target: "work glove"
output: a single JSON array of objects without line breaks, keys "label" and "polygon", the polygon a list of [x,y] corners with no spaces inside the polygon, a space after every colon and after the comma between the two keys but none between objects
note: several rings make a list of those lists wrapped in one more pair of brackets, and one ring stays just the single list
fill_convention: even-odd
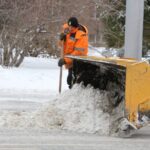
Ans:
[{"label": "work glove", "polygon": [[61,41],[65,41],[66,39],[66,34],[62,33],[60,35],[60,39]]},{"label": "work glove", "polygon": [[65,64],[67,63],[65,61],[62,57],[60,60],[59,58],[58,65],[60,67],[61,67]]}]

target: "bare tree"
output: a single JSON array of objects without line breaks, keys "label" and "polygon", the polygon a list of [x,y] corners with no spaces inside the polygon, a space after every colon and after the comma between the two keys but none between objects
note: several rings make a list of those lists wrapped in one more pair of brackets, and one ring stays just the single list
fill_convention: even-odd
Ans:
[{"label": "bare tree", "polygon": [[[89,30],[89,37],[91,43],[97,44],[101,44],[103,40],[102,39],[102,35],[103,25],[101,21],[97,16],[97,0],[76,0],[72,1],[68,0],[11,0],[0,0],[0,44],[3,49],[3,60],[2,64],[6,66],[18,66],[23,60],[24,56],[29,55],[36,57],[39,53],[46,52],[51,55],[59,55],[59,49],[57,43],[60,31],[61,25],[67,21],[69,17],[74,16],[78,18],[80,23],[87,26]],[[100,0],[98,1],[104,1]]]}]

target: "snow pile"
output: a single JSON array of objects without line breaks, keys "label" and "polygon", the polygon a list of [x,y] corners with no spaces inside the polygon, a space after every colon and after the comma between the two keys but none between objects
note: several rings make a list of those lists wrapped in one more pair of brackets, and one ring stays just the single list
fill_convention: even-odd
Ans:
[{"label": "snow pile", "polygon": [[34,112],[14,112],[10,113],[6,112],[1,112],[0,120],[1,124],[0,125],[1,127],[18,128],[33,128],[31,127],[37,128],[56,129],[60,129],[78,132],[91,133],[97,133],[101,135],[108,135],[109,133],[109,114],[103,111],[108,104],[107,93],[103,91],[96,90],[89,86],[90,87],[82,87],[82,85],[74,85],[73,89],[72,90],[68,90],[60,95],[54,100],[49,102],[49,104],[44,106],[39,110]]},{"label": "snow pile", "polygon": [[94,47],[91,45],[89,45],[88,50],[88,55],[91,56],[107,57],[123,57],[124,55],[124,48],[120,49],[116,49],[103,47]]},{"label": "snow pile", "polygon": [[30,128],[35,127],[35,123],[33,117],[34,119],[33,115],[34,117],[34,113],[25,112],[13,111],[10,112],[6,110],[7,111],[1,111],[0,114],[0,127],[3,128],[17,128],[15,129],[24,128]]},{"label": "snow pile", "polygon": [[102,52],[107,50],[106,49],[106,48],[103,47],[97,48],[90,45],[89,44],[88,51],[88,56],[96,56],[103,57]]},{"label": "snow pile", "polygon": [[103,91],[96,90],[91,87],[87,87],[85,88],[81,86],[83,85],[75,85],[72,90],[69,91],[69,90],[65,92],[52,102],[49,105],[49,106],[43,109],[36,114],[36,118],[37,122],[40,120],[41,125],[49,127],[56,126],[61,128],[62,129],[73,131],[91,133],[98,133],[102,135],[107,135],[109,132],[109,114],[103,112],[104,108],[107,104],[108,100],[107,99],[107,93]]}]

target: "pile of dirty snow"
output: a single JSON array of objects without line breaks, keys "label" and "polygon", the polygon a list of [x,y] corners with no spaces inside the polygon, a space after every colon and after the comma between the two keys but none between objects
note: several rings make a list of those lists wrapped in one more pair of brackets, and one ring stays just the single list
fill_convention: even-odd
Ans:
[{"label": "pile of dirty snow", "polygon": [[109,120],[110,118],[108,113],[104,111],[106,106],[107,109],[108,103],[107,92],[103,91],[101,91],[98,89],[94,89],[91,86],[85,87],[76,84],[71,90],[68,90],[63,93],[62,94],[57,96],[53,101],[51,101],[40,109],[40,110],[32,112],[0,112],[0,127],[17,128],[36,128],[55,129],[59,129],[84,133],[97,133],[101,135],[108,135],[109,133],[109,125],[110,127]]}]

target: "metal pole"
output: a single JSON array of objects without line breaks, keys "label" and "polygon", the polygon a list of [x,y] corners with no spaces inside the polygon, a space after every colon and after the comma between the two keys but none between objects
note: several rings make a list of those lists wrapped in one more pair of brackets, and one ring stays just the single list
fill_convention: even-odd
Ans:
[{"label": "metal pole", "polygon": [[126,17],[125,34],[125,57],[128,58],[134,58],[138,60],[141,60],[142,55],[142,51],[143,33],[143,25],[144,7],[144,0],[126,0]]}]

